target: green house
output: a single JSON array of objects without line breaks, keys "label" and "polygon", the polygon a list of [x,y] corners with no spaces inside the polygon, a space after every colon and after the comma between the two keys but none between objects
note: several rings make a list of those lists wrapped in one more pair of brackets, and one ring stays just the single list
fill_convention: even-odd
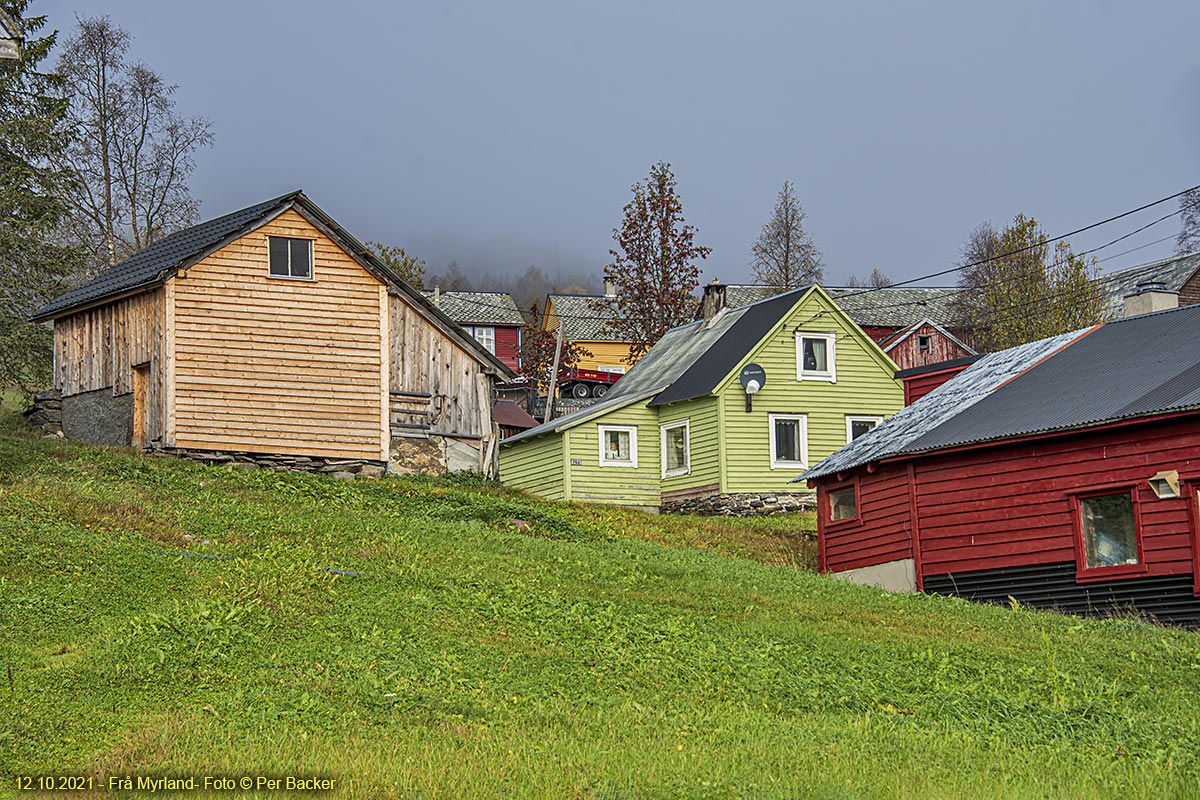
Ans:
[{"label": "green house", "polygon": [[718,511],[758,497],[788,498],[798,487],[789,480],[903,407],[903,389],[894,377],[895,365],[819,286],[803,288],[737,308],[724,308],[724,286],[712,285],[705,288],[704,319],[670,330],[600,402],[509,438],[500,445],[500,479],[509,486],[552,499],[627,505],[649,509]]}]

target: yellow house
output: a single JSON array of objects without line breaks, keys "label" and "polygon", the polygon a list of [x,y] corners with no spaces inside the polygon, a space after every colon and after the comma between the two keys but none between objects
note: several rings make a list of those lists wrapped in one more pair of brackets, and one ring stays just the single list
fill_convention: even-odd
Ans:
[{"label": "yellow house", "polygon": [[576,366],[581,369],[600,370],[624,373],[629,367],[630,342],[613,336],[607,329],[607,322],[615,316],[614,297],[609,295],[548,294],[542,324],[544,330],[555,331],[562,324],[564,343],[573,343],[586,349],[591,355],[581,359]]}]

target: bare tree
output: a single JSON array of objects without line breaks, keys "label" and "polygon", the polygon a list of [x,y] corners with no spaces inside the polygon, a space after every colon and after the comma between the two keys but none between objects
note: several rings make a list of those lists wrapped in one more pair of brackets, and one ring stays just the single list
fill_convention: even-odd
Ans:
[{"label": "bare tree", "polygon": [[884,273],[879,268],[874,268],[866,279],[860,278],[853,272],[846,281],[845,286],[851,288],[885,288],[893,285],[894,282]]},{"label": "bare tree", "polygon": [[1200,251],[1200,189],[1195,189],[1186,193],[1180,197],[1181,219],[1181,228],[1176,240],[1176,255],[1184,255]]},{"label": "bare tree", "polygon": [[772,218],[766,223],[752,247],[752,269],[757,282],[783,291],[823,281],[821,253],[802,224],[806,216],[796,197],[791,181],[785,181],[777,199]]},{"label": "bare tree", "polygon": [[57,67],[71,95],[68,117],[75,135],[66,160],[81,179],[70,200],[75,216],[72,234],[95,254],[96,265],[110,264],[197,220],[199,203],[191,196],[186,182],[194,169],[194,152],[212,142],[211,124],[202,117],[184,118],[174,111],[176,89],[143,63],[127,61],[132,37],[105,17],[78,19],[78,32],[66,41]]}]

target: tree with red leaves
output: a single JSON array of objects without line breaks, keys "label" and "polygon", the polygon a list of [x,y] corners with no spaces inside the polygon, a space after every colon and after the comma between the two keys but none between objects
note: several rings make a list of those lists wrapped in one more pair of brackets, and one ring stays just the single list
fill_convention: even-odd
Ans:
[{"label": "tree with red leaves", "polygon": [[[520,346],[518,350],[520,363],[519,373],[530,379],[536,394],[540,394],[537,387],[544,385],[552,366],[557,340],[557,328],[542,329],[542,313],[537,303],[533,303],[527,316],[532,322],[522,329]],[[559,378],[565,372],[577,365],[580,360],[592,356],[590,352],[581,346],[564,340],[560,355]]]},{"label": "tree with red leaves", "polygon": [[[706,258],[712,249],[695,243],[696,228],[685,223],[673,173],[668,162],[658,162],[651,169],[647,181],[632,185],[633,198],[624,208],[622,227],[612,230],[618,248],[609,250],[614,261],[604,267],[604,276],[616,288],[616,297],[597,301],[597,305],[615,304],[615,318],[606,324],[607,331],[615,337],[630,342],[629,364],[636,362],[672,327],[691,321],[695,317],[696,299],[692,294],[699,284],[700,268],[697,262]],[[597,307],[597,314],[606,309]]]}]

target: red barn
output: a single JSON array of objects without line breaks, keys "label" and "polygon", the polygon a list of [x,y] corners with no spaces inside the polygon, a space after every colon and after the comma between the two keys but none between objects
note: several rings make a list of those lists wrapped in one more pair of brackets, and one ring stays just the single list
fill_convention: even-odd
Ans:
[{"label": "red barn", "polygon": [[1087,614],[1131,608],[1169,622],[1200,626],[1200,347],[1200,304],[1128,318],[984,356],[966,370],[800,476],[818,490],[820,571],[894,590],[921,590],[1007,604],[1011,598],[1026,605]]},{"label": "red barn", "polygon": [[482,346],[515,372],[519,370],[519,354],[521,342],[521,331],[526,323],[510,294],[497,292],[440,291],[436,289],[423,293],[448,316],[477,340]]}]

